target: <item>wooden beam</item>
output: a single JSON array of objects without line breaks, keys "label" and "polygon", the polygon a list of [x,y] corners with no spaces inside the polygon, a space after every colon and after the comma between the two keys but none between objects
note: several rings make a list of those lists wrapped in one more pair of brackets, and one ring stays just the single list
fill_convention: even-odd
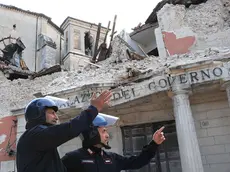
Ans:
[{"label": "wooden beam", "polygon": [[98,45],[100,37],[101,25],[101,23],[99,23],[98,26],[98,28],[97,32],[95,45],[94,50],[93,61],[95,61],[97,49],[98,49]]}]

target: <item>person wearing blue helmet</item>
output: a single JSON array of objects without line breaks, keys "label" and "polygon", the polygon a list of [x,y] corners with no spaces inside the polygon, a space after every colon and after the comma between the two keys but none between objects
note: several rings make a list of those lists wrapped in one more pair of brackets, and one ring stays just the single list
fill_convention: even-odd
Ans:
[{"label": "person wearing blue helmet", "polygon": [[92,125],[92,123],[95,118],[104,106],[108,104],[112,94],[110,91],[103,91],[97,98],[94,93],[90,102],[90,106],[79,115],[74,118],[68,122],[58,124],[58,116],[55,114],[58,110],[56,103],[52,100],[48,98],[39,98],[35,99],[29,103],[26,107],[25,112],[26,126],[26,130],[20,138],[17,145],[16,164],[17,168],[17,172],[66,172],[66,169],[61,160],[57,151],[57,147],[66,142],[72,139],[77,136],[84,131],[89,129]]},{"label": "person wearing blue helmet", "polygon": [[67,167],[67,172],[119,172],[123,170],[130,170],[139,169],[144,166],[148,164],[155,155],[158,147],[165,139],[163,132],[164,127],[162,127],[154,133],[151,141],[148,145],[144,146],[141,153],[137,156],[126,157],[112,152],[104,151],[103,149],[110,149],[109,142],[109,135],[107,131],[107,126],[114,124],[117,119],[111,116],[111,118],[107,115],[105,116],[100,114],[93,120],[93,125],[90,129],[83,132],[82,135],[82,148],[75,150],[65,154],[65,155],[62,159],[63,164]]}]

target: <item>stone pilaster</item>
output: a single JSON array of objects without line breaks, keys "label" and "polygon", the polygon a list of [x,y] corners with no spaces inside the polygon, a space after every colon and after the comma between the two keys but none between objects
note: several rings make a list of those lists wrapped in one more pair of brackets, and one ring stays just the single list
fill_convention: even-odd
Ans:
[{"label": "stone pilaster", "polygon": [[183,172],[203,172],[203,166],[200,151],[197,137],[193,118],[189,100],[189,91],[188,91],[184,89],[177,88],[173,90],[172,95],[174,109],[174,113],[176,122],[177,135],[178,139],[180,154],[182,168]]}]

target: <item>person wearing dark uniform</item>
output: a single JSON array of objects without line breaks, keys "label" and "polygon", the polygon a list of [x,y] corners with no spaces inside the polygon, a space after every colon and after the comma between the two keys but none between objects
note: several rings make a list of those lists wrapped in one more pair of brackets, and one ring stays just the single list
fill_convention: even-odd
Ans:
[{"label": "person wearing dark uniform", "polygon": [[138,169],[148,164],[153,157],[154,157],[157,150],[159,144],[161,144],[165,139],[163,132],[164,127],[162,127],[153,134],[153,138],[151,142],[147,145],[143,147],[142,152],[137,156],[126,157],[112,152],[105,151],[101,148],[108,149],[112,148],[108,145],[109,137],[107,130],[107,126],[115,123],[113,117],[111,121],[108,116],[104,116],[100,114],[93,120],[93,125],[89,130],[82,133],[82,148],[73,151],[66,154],[62,159],[63,164],[67,167],[67,172],[120,172],[121,170],[125,170]]},{"label": "person wearing dark uniform", "polygon": [[112,95],[110,91],[105,91],[97,97],[93,94],[91,101],[91,105],[79,115],[68,122],[56,125],[58,122],[58,117],[56,114],[58,108],[53,100],[46,98],[39,98],[35,99],[28,104],[25,111],[26,126],[26,130],[20,138],[17,145],[16,163],[17,167],[17,172],[66,172],[66,169],[61,160],[57,151],[57,147],[66,142],[76,137],[82,132],[89,129],[92,122],[97,115],[100,110],[108,103]]}]

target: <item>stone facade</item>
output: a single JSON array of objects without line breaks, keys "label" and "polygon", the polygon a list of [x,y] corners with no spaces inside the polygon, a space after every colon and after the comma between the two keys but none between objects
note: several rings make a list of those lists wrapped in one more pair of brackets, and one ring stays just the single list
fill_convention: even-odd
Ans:
[{"label": "stone facade", "polygon": [[[217,90],[209,91],[205,93],[194,93],[190,95],[191,108],[198,140],[203,166],[205,172],[213,172],[217,171],[224,172],[228,172],[230,168],[229,163],[230,126],[229,119],[230,109],[228,105],[227,96],[225,91]],[[110,143],[112,146],[112,150],[123,155],[123,148],[122,135],[120,127],[125,126],[164,121],[174,120],[173,102],[166,92],[156,94],[132,101],[132,102],[117,106],[107,110],[103,113],[119,116],[120,120],[117,126],[110,128],[109,131],[113,137]],[[59,147],[59,154],[62,156],[69,151],[79,148],[81,145],[81,141],[79,137],[66,143]],[[23,133],[25,124],[23,114],[18,117],[18,138]],[[204,101],[207,103],[200,103]],[[9,163],[13,163],[10,160]]]},{"label": "stone facade", "polygon": [[[123,53],[127,48],[119,44],[119,47],[114,47],[114,51],[110,58],[100,63],[102,68],[85,70],[80,73],[63,72],[32,81],[15,81],[11,83],[0,82],[3,89],[6,92],[9,86],[13,91],[16,86],[18,92],[13,92],[10,96],[6,93],[1,93],[3,97],[16,97],[12,100],[8,98],[0,104],[5,109],[4,114],[18,116],[17,139],[24,132],[25,121],[23,115],[23,111],[27,102],[33,98],[35,93],[44,95],[49,95],[69,99],[67,103],[60,105],[59,116],[62,122],[74,117],[85,107],[89,105],[89,99],[93,92],[99,93],[106,89],[112,89],[113,95],[111,103],[112,107],[105,109],[102,113],[118,116],[120,119],[116,126],[110,128],[112,150],[122,155],[125,151],[125,145],[123,128],[131,126],[131,128],[137,125],[171,121],[175,123],[180,161],[179,170],[185,172],[230,172],[230,122],[229,93],[230,67],[229,63],[230,53],[229,42],[223,39],[227,39],[229,30],[228,22],[225,18],[227,8],[223,1],[219,0],[210,0],[205,3],[185,10],[184,6],[165,5],[158,14],[159,24],[159,28],[155,30],[157,44],[160,48],[159,49],[160,58],[150,57],[140,61],[133,61],[127,60],[124,54],[122,54],[122,64],[115,64],[117,58],[117,54],[116,50]],[[68,39],[68,51],[78,55],[66,60],[67,66],[71,67],[73,59],[84,55],[83,48],[81,42],[82,38],[81,31],[76,33],[76,41]],[[61,156],[68,152],[81,146],[81,140],[78,137],[62,145],[58,148]],[[13,161],[5,161],[1,163],[1,170],[8,172],[14,170]],[[139,71],[138,75],[131,75],[124,70],[131,66],[135,66]],[[191,12],[205,15],[196,23],[194,17],[191,16]],[[75,59],[73,69],[85,66],[80,61]],[[66,22],[63,26],[70,35],[71,27],[77,25],[76,23],[68,26]],[[30,85],[39,85],[39,88],[31,88]],[[29,92],[29,95],[23,97],[14,95],[23,95]],[[210,10],[214,4],[217,11]],[[182,46],[177,47],[173,45],[178,43]],[[226,38],[220,36],[223,32],[226,36]],[[79,50],[72,51],[73,46]],[[165,143],[170,143],[170,138]],[[214,12],[213,16],[209,14]]]},{"label": "stone facade", "polygon": [[[77,70],[81,70],[85,68],[90,62],[94,53],[96,38],[97,33],[98,25],[84,21],[69,17],[67,17],[65,21],[62,23],[61,28],[63,29],[64,33],[64,44],[65,42],[64,51],[64,55],[63,59],[64,63],[64,67],[68,70],[72,71]],[[85,42],[85,36],[86,32],[90,32],[91,37],[93,41],[92,46],[91,54],[87,55],[85,51],[86,51]],[[102,44],[106,33],[106,29],[105,27],[101,27],[99,40],[98,47]]]},{"label": "stone facade", "polygon": [[210,171],[212,172],[217,171],[221,171],[226,172],[230,170],[229,144],[230,144],[229,140],[230,136],[230,130],[229,115],[230,109],[227,101],[222,101],[216,102],[206,104],[206,106],[202,105],[197,105],[199,106],[194,107],[194,117],[197,129],[198,139],[203,162],[204,166],[204,171]]}]

